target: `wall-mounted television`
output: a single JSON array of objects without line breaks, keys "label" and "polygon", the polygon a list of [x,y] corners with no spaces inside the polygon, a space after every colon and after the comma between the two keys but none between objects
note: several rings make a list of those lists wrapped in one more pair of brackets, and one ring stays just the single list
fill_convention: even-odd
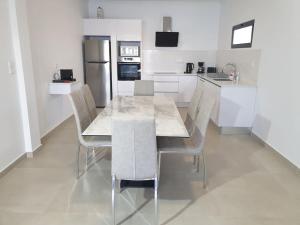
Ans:
[{"label": "wall-mounted television", "polygon": [[155,46],[158,47],[177,47],[178,45],[179,32],[156,32],[156,37]]},{"label": "wall-mounted television", "polygon": [[231,47],[234,48],[251,48],[252,46],[253,37],[255,20],[253,20],[233,26],[232,31],[232,36]]}]

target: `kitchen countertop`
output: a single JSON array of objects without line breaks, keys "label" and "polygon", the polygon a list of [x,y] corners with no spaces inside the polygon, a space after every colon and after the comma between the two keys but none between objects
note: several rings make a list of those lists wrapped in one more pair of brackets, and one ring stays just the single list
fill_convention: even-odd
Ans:
[{"label": "kitchen countertop", "polygon": [[156,76],[196,76],[199,74],[195,73],[187,74],[183,72],[182,73],[176,72],[144,72],[145,75]]},{"label": "kitchen countertop", "polygon": [[238,83],[234,81],[217,81],[212,78],[210,78],[206,75],[208,74],[199,74],[195,73],[187,74],[183,72],[182,73],[178,72],[144,72],[145,75],[152,76],[197,76],[202,79],[207,81],[219,87],[242,86],[240,87],[257,87],[255,86],[257,85],[252,82],[243,80],[243,79],[238,82]]},{"label": "kitchen countertop", "polygon": [[240,82],[230,81],[220,81],[214,80],[214,79],[207,76],[207,74],[197,74],[198,77],[211,83],[217,85],[215,86],[224,87],[240,86],[243,87],[256,87],[256,85],[250,82],[249,82],[242,80],[238,81]]}]

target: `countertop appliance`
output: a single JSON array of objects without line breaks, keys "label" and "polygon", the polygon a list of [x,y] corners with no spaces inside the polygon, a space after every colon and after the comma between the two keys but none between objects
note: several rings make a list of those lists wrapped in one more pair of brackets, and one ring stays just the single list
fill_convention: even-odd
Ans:
[{"label": "countertop appliance", "polygon": [[191,74],[193,71],[194,67],[194,63],[187,63],[186,65],[186,69],[185,73],[187,74]]},{"label": "countertop appliance", "polygon": [[215,67],[208,67],[207,69],[207,73],[217,73],[217,68]]},{"label": "countertop appliance", "polygon": [[200,74],[201,74],[205,73],[205,69],[204,64],[206,63],[202,62],[198,62],[198,69],[197,73]]},{"label": "countertop appliance", "polygon": [[104,107],[109,104],[112,98],[112,87],[111,64],[111,47],[109,39],[105,39],[101,37],[87,37],[84,43],[84,53],[85,75],[85,83],[89,85],[95,100],[97,107]]},{"label": "countertop appliance", "polygon": [[127,81],[140,80],[141,78],[141,68],[140,47],[140,42],[127,42],[121,41],[123,42],[118,42],[119,47],[118,66],[118,80],[121,81]]}]

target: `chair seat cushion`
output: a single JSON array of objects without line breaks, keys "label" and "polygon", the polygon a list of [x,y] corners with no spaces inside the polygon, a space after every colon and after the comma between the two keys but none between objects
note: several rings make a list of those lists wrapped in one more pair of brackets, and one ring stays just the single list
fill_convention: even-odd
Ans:
[{"label": "chair seat cushion", "polygon": [[200,151],[199,146],[196,145],[192,140],[192,138],[177,138],[165,137],[161,137],[159,138],[158,139],[158,148],[161,153],[174,153],[191,154],[195,154],[196,151]]},{"label": "chair seat cushion", "polygon": [[83,138],[84,143],[81,143],[86,147],[92,147],[96,148],[101,147],[110,147],[111,145],[111,136],[82,136]]}]

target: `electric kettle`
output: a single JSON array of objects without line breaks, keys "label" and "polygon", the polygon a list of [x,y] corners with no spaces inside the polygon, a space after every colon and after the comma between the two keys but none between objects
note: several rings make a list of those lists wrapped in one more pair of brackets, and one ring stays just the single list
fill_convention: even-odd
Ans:
[{"label": "electric kettle", "polygon": [[186,69],[185,73],[187,74],[191,74],[193,71],[194,67],[194,63],[187,63],[186,65]]}]

